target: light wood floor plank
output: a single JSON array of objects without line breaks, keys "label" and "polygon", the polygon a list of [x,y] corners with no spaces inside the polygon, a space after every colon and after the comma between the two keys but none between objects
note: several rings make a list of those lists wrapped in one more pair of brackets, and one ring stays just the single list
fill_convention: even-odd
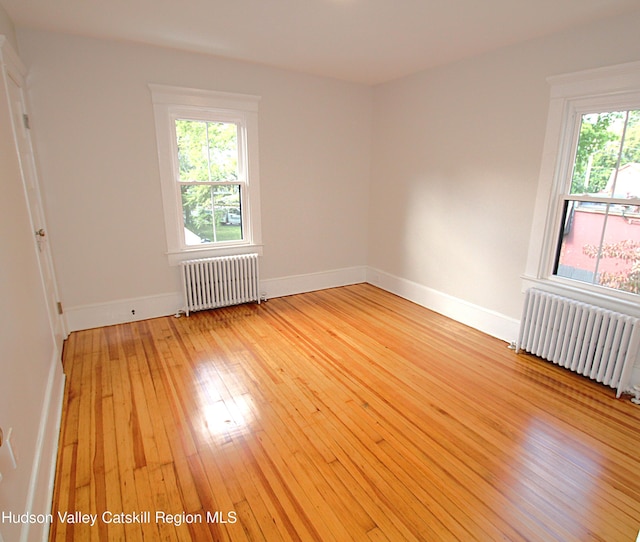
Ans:
[{"label": "light wood floor plank", "polygon": [[[64,366],[67,379],[54,497],[54,522],[49,533],[52,541],[94,540],[239,541],[449,541],[634,541],[640,529],[640,410],[627,400],[616,400],[614,391],[532,356],[515,354],[503,343],[369,285],[363,284],[193,314],[188,318],[163,318],[71,334],[65,345]],[[99,514],[95,527],[59,522],[57,512]],[[104,511],[114,514],[149,513],[149,522],[106,523],[99,518]]]}]

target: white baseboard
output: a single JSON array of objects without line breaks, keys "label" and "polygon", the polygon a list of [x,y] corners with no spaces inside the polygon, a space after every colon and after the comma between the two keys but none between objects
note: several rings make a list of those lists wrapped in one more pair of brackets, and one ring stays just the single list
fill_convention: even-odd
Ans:
[{"label": "white baseboard", "polygon": [[[69,332],[171,315],[184,308],[184,300],[181,292],[160,295],[126,299],[104,303],[78,306],[65,308],[65,313]],[[279,297],[329,288],[364,282],[366,275],[366,267],[362,266],[301,275],[298,275],[260,281],[260,292],[268,298],[273,297]]]},{"label": "white baseboard", "polygon": [[445,316],[509,343],[517,338],[519,326],[519,321],[505,315],[468,302],[406,279],[401,278],[373,268],[369,268],[367,274],[367,282],[418,304]]},{"label": "white baseboard", "polygon": [[[358,266],[348,268],[270,279],[260,280],[260,294],[267,298],[274,298],[347,285],[367,282],[498,338],[510,342],[517,337],[519,321],[501,314],[448,295],[425,286],[366,266]],[[182,292],[161,295],[120,300],[107,303],[72,307],[65,310],[69,331],[76,331],[175,314],[184,305]]]},{"label": "white baseboard", "polygon": [[[65,308],[65,313],[69,332],[171,315],[184,308],[184,301],[182,292],[119,300],[111,302]],[[267,297],[279,297],[329,288],[364,282],[366,275],[366,267],[355,267],[350,268],[272,279],[260,280],[260,292]]]},{"label": "white baseboard", "polygon": [[174,293],[119,300],[111,302],[65,308],[65,312],[68,328],[70,332],[154,318],[174,314],[183,307],[184,303],[182,293]]},{"label": "white baseboard", "polygon": [[[26,503],[26,512],[37,514],[46,514],[50,513],[52,505],[60,428],[64,395],[65,377],[63,372],[59,353],[55,351],[52,359],[47,386],[44,398],[34,460]],[[50,527],[48,523],[33,523],[25,522],[22,527],[20,538],[21,542],[36,540],[47,541]]]},{"label": "white baseboard", "polygon": [[274,279],[261,280],[261,293],[264,293],[267,298],[272,298],[281,297],[353,284],[361,283],[366,281],[367,268],[362,266],[307,274],[290,276]]}]

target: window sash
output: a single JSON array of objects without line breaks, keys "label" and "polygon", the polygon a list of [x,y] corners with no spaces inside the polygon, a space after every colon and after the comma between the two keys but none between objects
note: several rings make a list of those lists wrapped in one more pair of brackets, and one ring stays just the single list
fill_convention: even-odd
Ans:
[{"label": "window sash", "polygon": [[[243,202],[245,201],[246,189],[238,183],[181,183],[179,189],[180,211],[182,215],[184,227],[183,232],[185,245],[189,247],[200,246],[200,247],[224,245],[231,245],[244,242],[246,229],[244,221],[245,212]],[[204,195],[205,201],[201,201],[191,209],[185,209],[185,192],[195,187],[205,187],[210,191],[201,194],[200,199]],[[218,202],[216,190],[225,186],[237,188],[237,202],[230,203]],[[239,223],[234,225],[239,227],[239,238],[235,230],[223,236],[221,229],[228,229],[232,224],[229,219],[230,213],[236,209],[240,216]],[[194,211],[205,211],[205,217],[196,218],[193,223],[189,223],[186,217],[189,210]],[[191,233],[203,239],[200,234],[206,235],[208,241],[190,242],[195,240]],[[206,215],[206,211],[210,211],[210,225]],[[222,219],[226,217],[226,222]]]},{"label": "window sash", "polygon": [[[623,165],[623,153],[629,142],[626,138],[632,111],[638,111],[637,107],[622,108],[610,107],[574,112],[574,123],[567,123],[571,134],[570,168],[565,169],[564,187],[558,198],[556,215],[561,217],[556,223],[556,240],[551,272],[551,276],[616,291],[638,296],[636,280],[635,247],[637,233],[629,219],[637,222],[640,199],[637,194],[630,198],[616,197],[616,189],[620,180],[619,174]],[[608,179],[605,186],[600,188],[591,184],[589,169],[592,163],[583,164],[585,178],[575,177],[578,169],[579,149],[582,143],[589,144],[589,140],[582,141],[584,124],[589,122],[587,115],[598,115],[598,119],[606,113],[617,113],[622,124],[612,138],[590,150],[594,153],[606,148],[607,143],[611,143]],[[577,179],[582,185],[577,187],[594,192],[577,192],[574,183]],[[608,124],[601,129],[609,131],[613,126]],[[589,131],[584,131],[585,137],[589,137]],[[611,193],[603,192],[610,189]],[[629,214],[624,213],[629,208]]]},{"label": "window sash", "polygon": [[[247,141],[245,120],[243,116],[224,111],[214,110],[196,112],[177,109],[173,113],[171,121],[172,133],[172,156],[174,165],[173,169],[176,188],[176,198],[182,223],[182,228],[179,234],[180,245],[181,249],[193,250],[195,246],[202,248],[222,246],[231,246],[245,244],[251,241],[246,237],[249,231],[248,224],[249,220],[246,203],[248,199],[247,154]],[[180,120],[235,124],[237,131],[237,172],[238,178],[231,181],[219,181],[215,180],[203,181],[182,181],[180,176],[179,153],[176,122]],[[213,233],[211,240],[197,245],[189,244],[185,230],[187,226],[184,219],[185,212],[182,196],[182,186],[239,186],[241,238],[232,240],[218,240],[216,235],[215,206],[212,207]]]},{"label": "window sash", "polygon": [[640,198],[622,198],[608,197],[603,195],[601,196],[578,194],[565,193],[559,197],[561,206],[565,200],[578,201],[588,203],[607,203],[613,205],[624,205],[635,206],[640,205]]},{"label": "window sash", "polygon": [[640,213],[637,205],[629,205],[629,200],[623,200],[624,205],[613,204],[608,201],[578,200],[563,197],[563,219],[558,236],[553,272],[555,277],[594,287],[636,296],[640,293],[638,289],[638,252],[640,248]]}]

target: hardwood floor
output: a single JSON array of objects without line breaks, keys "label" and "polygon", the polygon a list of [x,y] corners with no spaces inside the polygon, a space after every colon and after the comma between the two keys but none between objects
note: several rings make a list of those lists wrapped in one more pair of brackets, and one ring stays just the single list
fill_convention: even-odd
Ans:
[{"label": "hardwood floor", "polygon": [[[369,285],[356,285],[175,318],[170,317],[74,333],[65,346],[64,365],[68,377],[55,490],[51,540],[312,541],[446,541],[450,540],[635,541],[640,525],[640,407],[616,398],[613,390],[527,355],[517,355],[500,342]],[[61,521],[57,514],[86,513],[88,523]]]}]

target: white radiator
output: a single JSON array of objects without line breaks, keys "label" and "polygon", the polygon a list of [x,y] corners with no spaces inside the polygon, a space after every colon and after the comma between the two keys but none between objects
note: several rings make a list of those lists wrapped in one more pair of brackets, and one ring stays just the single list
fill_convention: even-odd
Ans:
[{"label": "white radiator", "polygon": [[185,301],[185,311],[188,317],[190,312],[246,303],[254,301],[260,303],[259,287],[258,254],[246,254],[242,255],[191,260],[181,262],[183,273],[183,281]]},{"label": "white radiator", "polygon": [[535,289],[529,289],[526,294],[525,304],[522,317],[516,351],[523,350],[547,360],[616,389],[618,398],[626,390],[638,353],[640,341],[640,321],[636,318]]}]

